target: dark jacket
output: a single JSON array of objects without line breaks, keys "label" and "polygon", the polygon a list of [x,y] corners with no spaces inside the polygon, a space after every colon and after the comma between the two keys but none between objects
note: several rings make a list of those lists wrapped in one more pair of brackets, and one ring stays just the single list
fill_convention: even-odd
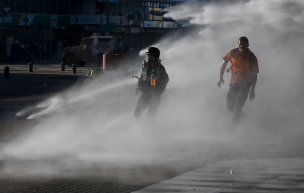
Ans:
[{"label": "dark jacket", "polygon": [[[156,62],[150,65],[148,64],[144,61],[142,68],[142,72],[139,80],[138,81],[138,86],[141,92],[142,92],[145,94],[161,94],[165,91],[167,84],[169,80],[169,77],[164,66],[159,62]],[[154,86],[151,85],[151,78],[150,78],[152,74],[158,76],[158,80],[156,80],[156,85]]]}]

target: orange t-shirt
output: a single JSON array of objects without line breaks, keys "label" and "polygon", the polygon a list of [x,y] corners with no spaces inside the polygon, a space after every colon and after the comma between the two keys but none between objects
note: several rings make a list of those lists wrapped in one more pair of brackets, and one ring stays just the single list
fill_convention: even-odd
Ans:
[{"label": "orange t-shirt", "polygon": [[250,69],[250,60],[251,52],[243,53],[239,50],[237,52],[234,56],[230,59],[231,54],[233,53],[235,49],[231,49],[228,54],[222,58],[226,63],[230,60],[231,66],[231,78],[230,83],[236,84],[234,83],[239,82],[251,82],[253,79],[253,74],[255,73],[259,73],[258,61],[255,55],[252,63],[251,70]]}]

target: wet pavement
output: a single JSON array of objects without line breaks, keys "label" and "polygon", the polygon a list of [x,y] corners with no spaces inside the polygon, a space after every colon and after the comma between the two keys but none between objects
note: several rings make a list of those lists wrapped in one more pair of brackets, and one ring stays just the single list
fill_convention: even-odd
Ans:
[{"label": "wet pavement", "polygon": [[[225,192],[258,192],[277,193],[281,192],[288,193],[297,193],[304,192],[304,171],[303,156],[299,155],[295,155],[291,156],[290,150],[280,151],[276,151],[270,154],[272,147],[259,146],[265,150],[253,150],[257,147],[249,148],[245,151],[240,148],[225,142],[221,143],[217,142],[213,143],[207,142],[193,142],[192,147],[187,147],[187,145],[181,145],[170,154],[159,157],[153,161],[121,164],[113,162],[109,163],[101,162],[97,160],[91,163],[74,160],[69,161],[70,168],[62,170],[57,164],[55,160],[10,160],[9,162],[1,161],[0,178],[1,182],[0,187],[1,192],[134,192],[138,193],[147,192],[157,192],[161,193],[170,192],[212,192],[216,193]],[[202,147],[201,150],[194,148],[196,146]],[[78,166],[73,169],[73,165]],[[49,171],[58,171],[53,173]]]},{"label": "wet pavement", "polygon": [[[66,90],[76,85],[81,86],[87,78],[86,74],[92,69],[93,65],[88,65],[84,67],[77,67],[77,73],[73,75],[71,66],[65,66],[65,71],[61,71],[61,64],[57,63],[53,64],[39,64],[35,63],[34,65],[33,72],[29,72],[28,64],[16,64],[0,65],[0,73],[2,70],[3,74],[0,78],[0,118],[7,116],[12,116],[22,109],[36,104],[47,98],[57,95]],[[10,71],[9,78],[4,78],[4,67],[9,65]],[[107,77],[110,73],[110,76],[118,76],[120,73],[115,71],[113,72],[110,71],[105,73]]]},{"label": "wet pavement", "polygon": [[275,159],[264,159],[221,161],[186,173],[170,179],[161,182],[134,192],[135,193],[160,192],[158,193],[175,192],[207,192],[218,193],[222,192],[249,193],[276,193],[280,192],[285,193],[290,192],[297,193],[304,192],[304,164],[303,159],[297,158],[279,158]]}]

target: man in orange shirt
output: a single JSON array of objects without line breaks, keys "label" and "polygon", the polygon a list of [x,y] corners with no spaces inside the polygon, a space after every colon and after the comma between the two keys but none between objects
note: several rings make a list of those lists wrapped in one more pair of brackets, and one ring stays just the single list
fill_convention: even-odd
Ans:
[{"label": "man in orange shirt", "polygon": [[230,60],[231,67],[227,69],[228,73],[231,69],[231,78],[228,91],[226,104],[228,109],[234,113],[233,120],[234,125],[238,123],[242,115],[242,109],[250,91],[250,100],[254,100],[255,96],[255,88],[257,80],[257,73],[259,73],[258,61],[255,55],[250,51],[248,38],[244,37],[240,37],[238,43],[238,48],[232,49],[227,55],[223,57],[223,63],[220,72],[220,77],[217,83],[218,87],[221,87],[221,85],[224,81],[223,76],[228,63]]}]

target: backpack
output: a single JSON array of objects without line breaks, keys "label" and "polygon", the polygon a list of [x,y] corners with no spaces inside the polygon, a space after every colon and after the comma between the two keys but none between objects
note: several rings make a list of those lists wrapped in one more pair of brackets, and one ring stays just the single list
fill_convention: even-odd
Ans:
[{"label": "backpack", "polygon": [[[251,72],[253,62],[254,60],[254,53],[250,51],[251,55],[250,53],[250,68],[249,68]],[[230,56],[229,62],[234,56],[235,56],[239,49],[240,48],[235,48]],[[226,71],[228,74],[229,72],[232,68],[233,67],[229,67]]]}]

